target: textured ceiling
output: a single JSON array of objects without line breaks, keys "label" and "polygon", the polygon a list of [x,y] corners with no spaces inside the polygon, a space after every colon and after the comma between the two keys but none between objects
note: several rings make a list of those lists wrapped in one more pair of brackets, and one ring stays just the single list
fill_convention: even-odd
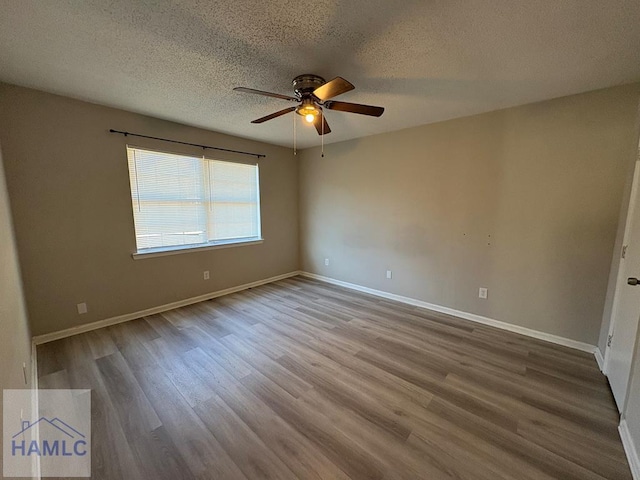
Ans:
[{"label": "textured ceiling", "polygon": [[[385,106],[385,114],[379,119],[332,111],[326,114],[333,131],[324,140],[329,143],[640,80],[640,0],[439,0],[435,1],[345,0],[206,1],[202,0],[0,0],[0,80],[240,136],[288,146],[292,145],[292,114],[256,126],[249,121],[291,105],[286,101],[232,92],[238,85],[292,95],[291,78],[302,73],[314,73],[329,79],[340,74],[357,87],[337,99]],[[298,124],[298,146],[305,147],[321,143],[313,127]]]}]

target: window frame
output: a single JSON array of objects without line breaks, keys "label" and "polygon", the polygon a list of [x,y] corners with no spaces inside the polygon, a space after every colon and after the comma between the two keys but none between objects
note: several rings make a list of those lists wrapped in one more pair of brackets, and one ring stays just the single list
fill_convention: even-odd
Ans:
[{"label": "window frame", "polygon": [[[190,153],[165,150],[143,146],[127,144],[125,149],[127,161],[127,169],[129,184],[129,193],[134,235],[134,239],[136,244],[136,249],[131,255],[134,260],[210,250],[263,244],[264,240],[262,233],[262,213],[261,209],[262,205],[260,168],[258,163],[236,161],[217,158],[211,158],[204,155],[195,155]],[[207,242],[169,246],[151,247],[142,249],[138,249],[137,233],[135,222],[135,215],[133,201],[133,191],[131,187],[131,178],[129,168],[128,149],[144,150],[154,153],[159,153],[196,158],[201,158],[205,161],[215,161],[233,163],[248,165],[255,165],[256,169],[257,207],[257,223],[259,235],[254,237],[248,237],[217,240],[211,240]]]}]

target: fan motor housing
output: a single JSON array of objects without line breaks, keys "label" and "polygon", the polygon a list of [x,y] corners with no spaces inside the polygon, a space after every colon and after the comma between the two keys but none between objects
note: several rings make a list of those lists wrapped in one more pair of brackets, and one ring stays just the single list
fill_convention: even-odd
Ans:
[{"label": "fan motor housing", "polygon": [[311,94],[315,89],[325,84],[326,80],[319,76],[311,74],[304,74],[294,78],[292,82],[294,89],[295,94],[302,99],[303,96]]}]

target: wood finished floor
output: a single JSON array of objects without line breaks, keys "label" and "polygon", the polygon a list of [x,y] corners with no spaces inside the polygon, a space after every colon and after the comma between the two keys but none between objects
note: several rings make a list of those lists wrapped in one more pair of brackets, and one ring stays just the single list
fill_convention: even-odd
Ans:
[{"label": "wood finished floor", "polygon": [[592,355],[458,319],[303,278],[298,277],[46,344],[37,347],[40,388],[92,388],[92,470],[94,479],[486,479],[632,479],[617,432],[618,416],[608,387]]}]

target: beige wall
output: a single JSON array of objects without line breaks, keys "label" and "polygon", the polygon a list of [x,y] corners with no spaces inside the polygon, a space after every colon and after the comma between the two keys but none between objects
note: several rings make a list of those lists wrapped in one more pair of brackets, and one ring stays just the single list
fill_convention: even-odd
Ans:
[{"label": "beige wall", "polygon": [[[595,344],[606,306],[605,294],[615,239],[625,185],[635,146],[638,84],[600,91],[327,146],[324,160],[315,148],[300,153],[301,262],[305,270]],[[24,286],[35,335],[148,308],[298,269],[297,165],[289,150],[0,83],[0,130],[24,278]],[[123,137],[106,133],[109,127],[269,154],[261,163],[264,244],[134,261],[129,257],[135,246]],[[165,144],[128,139],[137,145],[175,150]],[[87,301],[90,313],[79,317],[74,305]],[[489,287],[489,300],[476,298],[478,286]],[[211,270],[211,281],[202,281],[202,270]],[[394,271],[393,281],[383,278],[387,267]],[[324,257],[332,259],[329,267],[323,266]]]},{"label": "beige wall", "polygon": [[[18,389],[30,386],[31,378],[31,340],[23,298],[17,252],[15,247],[12,224],[1,153],[0,154],[0,390],[7,389]],[[23,363],[27,364],[27,379],[29,383],[25,385],[23,370]],[[0,395],[0,411],[2,411],[2,395]],[[2,429],[2,419],[0,414],[0,429]],[[2,460],[0,460],[0,471],[2,466]]]},{"label": "beige wall", "polygon": [[[636,146],[636,115],[640,85],[635,84],[329,145],[322,159],[317,148],[304,151],[301,157],[300,188],[302,267],[306,271],[464,311],[595,345],[599,335],[624,186]],[[488,287],[489,299],[478,299],[478,287]],[[393,269],[393,280],[385,280],[385,269]],[[323,265],[327,256],[331,265]]]},{"label": "beige wall", "polygon": [[[3,145],[7,178],[23,275],[25,295],[33,334],[37,335],[149,308],[297,270],[299,257],[298,251],[297,162],[289,149],[233,137],[19,87],[0,84],[0,140]],[[111,128],[266,154],[267,158],[260,160],[263,236],[264,244],[139,260],[131,259],[135,241],[125,146],[128,141],[136,145],[173,151],[201,154],[201,150],[109,134]],[[89,313],[77,315],[76,303],[87,302]],[[211,271],[210,281],[203,281],[203,270]],[[212,110],[212,115],[225,114]]]}]

